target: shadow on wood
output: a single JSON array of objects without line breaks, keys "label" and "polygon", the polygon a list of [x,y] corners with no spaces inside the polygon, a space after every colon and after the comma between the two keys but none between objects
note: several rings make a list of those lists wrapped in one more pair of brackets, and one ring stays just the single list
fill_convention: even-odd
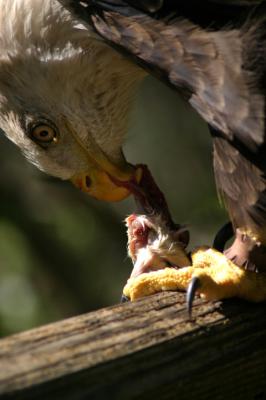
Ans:
[{"label": "shadow on wood", "polygon": [[110,307],[5,338],[0,341],[0,399],[7,399],[69,400],[80,399],[119,399],[123,400],[138,399],[178,399],[205,399],[251,399],[258,400],[266,398],[266,304],[257,305],[235,300],[213,303],[196,300],[193,311],[195,319],[194,323],[188,320],[184,302],[184,294],[167,292],[155,295],[137,302]]}]

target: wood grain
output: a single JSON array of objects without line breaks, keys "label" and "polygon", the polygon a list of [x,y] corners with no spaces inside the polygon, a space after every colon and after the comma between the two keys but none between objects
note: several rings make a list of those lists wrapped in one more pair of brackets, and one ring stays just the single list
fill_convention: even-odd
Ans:
[{"label": "wood grain", "polygon": [[196,300],[193,310],[195,321],[188,320],[182,293],[168,293],[155,295],[140,301],[115,306],[72,318],[5,338],[0,341],[0,399],[6,399],[121,399],[125,400],[132,399],[198,399],[254,399],[258,400],[266,398],[266,304],[257,305],[235,300],[213,303]]}]

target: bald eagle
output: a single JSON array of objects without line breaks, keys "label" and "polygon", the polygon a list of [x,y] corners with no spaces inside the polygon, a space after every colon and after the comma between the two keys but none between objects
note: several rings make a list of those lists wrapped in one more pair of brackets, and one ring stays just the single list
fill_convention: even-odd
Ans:
[{"label": "bald eagle", "polygon": [[126,162],[121,149],[127,129],[128,117],[137,87],[147,74],[152,74],[183,95],[209,125],[213,141],[214,171],[218,190],[228,209],[235,233],[235,242],[225,253],[236,265],[258,270],[265,270],[266,234],[266,158],[265,135],[266,41],[266,2],[262,0],[152,0],[0,0],[0,35],[1,51],[0,74],[0,125],[9,139],[19,146],[27,158],[45,172],[63,179],[69,179],[93,197],[110,201],[117,201],[133,193],[146,212],[158,213],[162,210],[170,228],[174,228],[164,199],[144,165],[134,166]]}]

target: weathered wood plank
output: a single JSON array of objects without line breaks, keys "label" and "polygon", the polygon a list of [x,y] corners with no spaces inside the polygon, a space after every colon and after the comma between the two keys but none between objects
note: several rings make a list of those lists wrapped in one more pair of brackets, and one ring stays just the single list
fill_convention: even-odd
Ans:
[{"label": "weathered wood plank", "polygon": [[162,293],[138,302],[115,306],[52,324],[0,340],[0,399],[70,399],[141,399],[205,399],[266,399],[266,304],[255,305],[235,300],[218,303],[207,303],[197,299],[193,312],[196,319],[194,323],[188,320],[184,304],[184,295],[180,293]]}]

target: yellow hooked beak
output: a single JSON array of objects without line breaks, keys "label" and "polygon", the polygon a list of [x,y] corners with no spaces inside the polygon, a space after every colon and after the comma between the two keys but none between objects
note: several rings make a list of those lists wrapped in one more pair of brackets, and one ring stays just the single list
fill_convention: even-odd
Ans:
[{"label": "yellow hooked beak", "polygon": [[133,166],[124,160],[117,165],[111,162],[92,137],[90,137],[90,151],[89,151],[68,122],[68,127],[77,142],[85,153],[88,161],[88,170],[83,172],[83,171],[72,177],[71,182],[80,189],[97,199],[112,202],[123,200],[131,194],[130,185],[135,185],[139,183],[142,176],[142,172],[141,168]]},{"label": "yellow hooked beak", "polygon": [[139,183],[142,173],[141,169],[126,163],[126,170],[121,170],[114,166],[109,161],[105,160],[104,166],[94,165],[89,171],[73,177],[72,180],[75,186],[97,199],[112,202],[123,200],[131,194],[130,187],[130,183]]}]

